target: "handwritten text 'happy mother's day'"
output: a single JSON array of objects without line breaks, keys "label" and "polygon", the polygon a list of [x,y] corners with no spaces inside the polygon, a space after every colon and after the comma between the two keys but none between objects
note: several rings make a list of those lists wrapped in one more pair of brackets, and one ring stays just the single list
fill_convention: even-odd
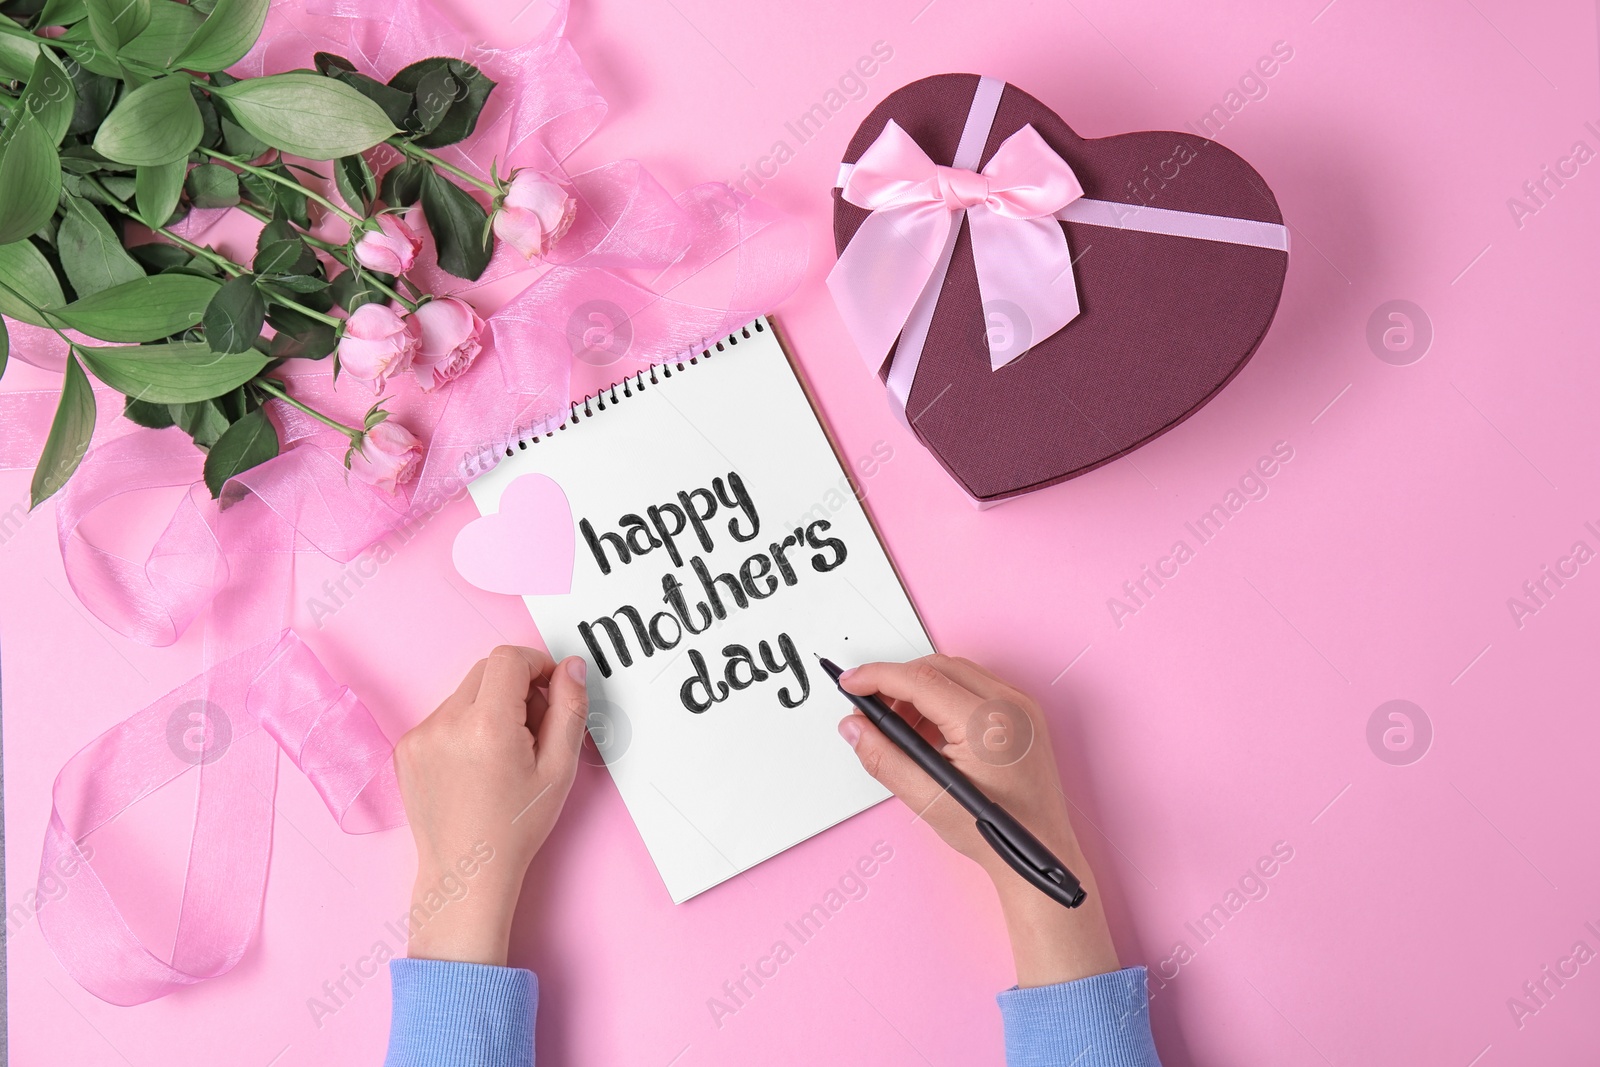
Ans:
[{"label": "handwritten text 'happy mother's day'", "polygon": [[[728,617],[730,608],[743,609],[799,582],[805,564],[820,574],[843,565],[848,552],[842,539],[825,536],[832,524],[823,518],[795,528],[742,560],[736,569],[718,573],[706,561],[718,547],[725,526],[729,549],[753,543],[761,534],[761,522],[751,495],[737,472],[711,479],[711,486],[678,492],[673,500],[620,516],[614,530],[597,531],[588,518],[579,519],[578,528],[602,575],[609,575],[661,549],[673,568],[661,577],[662,602],[667,607],[649,616],[627,603],[609,614],[578,625],[578,631],[603,678],[635,664],[635,648],[643,659],[676,648],[686,637],[701,634]],[[700,715],[735,692],[792,672],[793,684],[780,686],[777,696],[784,708],[796,708],[808,698],[810,687],[803,661],[790,634],[780,631],[773,641],[760,640],[753,649],[741,643],[723,646],[721,676],[713,675],[700,648],[689,648],[687,655],[693,671],[678,690],[684,708]],[[686,565],[693,580],[688,585],[679,573]]]}]

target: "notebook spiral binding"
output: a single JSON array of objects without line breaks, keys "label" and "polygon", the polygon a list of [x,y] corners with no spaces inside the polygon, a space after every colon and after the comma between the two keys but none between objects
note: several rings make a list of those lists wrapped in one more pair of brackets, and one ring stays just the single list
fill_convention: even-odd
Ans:
[{"label": "notebook spiral binding", "polygon": [[558,416],[530,426],[516,428],[505,440],[488,444],[463,462],[463,474],[469,479],[488,472],[501,462],[582,421],[595,418],[609,407],[618,406],[621,401],[673,377],[723,351],[770,329],[764,318],[759,318],[714,342],[705,342],[663,362],[654,364],[606,388],[571,403],[566,417]]}]

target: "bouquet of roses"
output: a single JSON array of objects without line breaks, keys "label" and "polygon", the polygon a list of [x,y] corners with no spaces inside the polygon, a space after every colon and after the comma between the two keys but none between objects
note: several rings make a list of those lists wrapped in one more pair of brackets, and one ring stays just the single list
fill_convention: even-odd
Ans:
[{"label": "bouquet of roses", "polygon": [[[426,391],[464,374],[477,354],[484,323],[465,301],[423,293],[407,276],[417,261],[425,223],[441,270],[470,281],[483,275],[497,236],[528,260],[542,256],[572,222],[574,203],[561,183],[534,170],[476,178],[435,153],[470,136],[495,83],[464,59],[424,58],[380,83],[337,54],[317,53],[316,68],[242,79],[224,73],[251,51],[267,17],[268,0],[7,0],[0,13],[0,314],[57,333],[68,345],[60,399],[31,487],[35,506],[65,485],[88,449],[97,411],[89,375],[125,396],[125,416],[142,427],[181,427],[206,454],[203,477],[214,498],[230,478],[279,454],[278,433],[262,406],[274,397],[343,432],[351,441],[344,463],[356,477],[391,490],[412,475],[421,445],[376,402],[358,427],[340,423],[293,396],[275,372],[286,358],[332,359],[332,370],[382,391],[386,380],[411,370]],[[264,223],[249,263],[235,261],[182,235],[190,211],[236,207]],[[0,375],[10,347],[0,318]]]}]

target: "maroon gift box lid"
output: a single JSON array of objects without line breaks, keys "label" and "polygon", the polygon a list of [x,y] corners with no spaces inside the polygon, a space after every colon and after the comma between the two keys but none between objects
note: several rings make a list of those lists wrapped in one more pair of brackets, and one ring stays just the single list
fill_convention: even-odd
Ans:
[{"label": "maroon gift box lid", "polygon": [[[1285,249],[1063,220],[1081,307],[1078,317],[1001,368],[991,370],[986,331],[1007,328],[980,299],[969,229],[963,219],[904,409],[911,429],[970,496],[981,503],[996,502],[1085,474],[1171,429],[1204,405],[1243,367],[1266,334],[1281,296],[1287,261]],[[1244,160],[1218,143],[1184,132],[1136,132],[1086,140],[1046,106],[1017,87],[1005,83],[979,162],[980,170],[1008,137],[1029,123],[1076,174],[1087,200],[1134,206],[1136,219],[1175,211],[1282,226],[1282,215],[1263,178]],[[936,164],[952,165],[980,79],[969,73],[925,77],[894,92],[866,117],[849,144],[842,162],[854,164],[893,119]],[[845,201],[835,188],[835,239],[841,253],[870,213]],[[886,377],[897,353],[892,351],[880,374]]]}]

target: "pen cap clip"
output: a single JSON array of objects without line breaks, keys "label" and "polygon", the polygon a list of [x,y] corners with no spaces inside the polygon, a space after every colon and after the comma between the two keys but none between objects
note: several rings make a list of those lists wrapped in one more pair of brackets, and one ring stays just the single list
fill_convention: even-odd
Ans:
[{"label": "pen cap clip", "polygon": [[1011,838],[988,820],[980,818],[975,821],[978,831],[1013,870],[1053,899],[1069,908],[1077,908],[1086,898],[1086,892],[1072,875],[1058,865],[1042,869],[1019,851]]}]

